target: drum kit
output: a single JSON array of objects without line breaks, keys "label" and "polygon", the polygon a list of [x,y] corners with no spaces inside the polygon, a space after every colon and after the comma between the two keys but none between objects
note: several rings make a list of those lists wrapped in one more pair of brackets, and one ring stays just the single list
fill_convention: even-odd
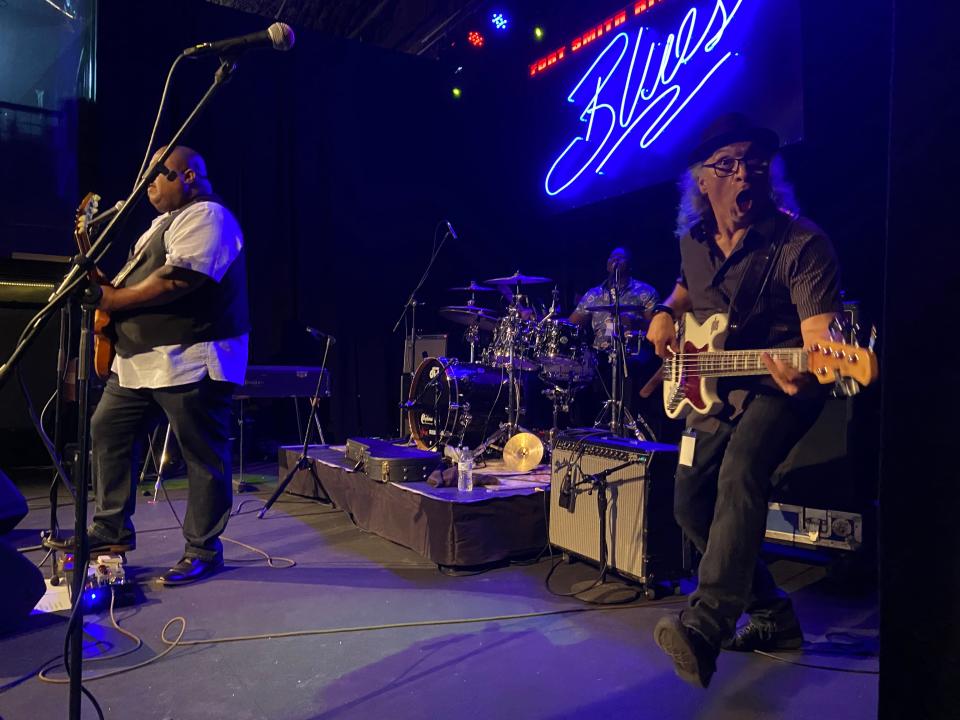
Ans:
[{"label": "drum kit", "polygon": [[[420,449],[441,450],[446,447],[471,448],[475,457],[493,446],[504,450],[517,434],[527,435],[520,422],[525,410],[524,396],[528,378],[535,373],[546,387],[542,392],[552,403],[552,427],[548,433],[551,443],[558,428],[560,412],[568,412],[577,392],[592,382],[598,372],[592,331],[558,316],[558,292],[554,288],[552,305],[542,319],[537,320],[524,290],[529,286],[552,283],[551,278],[521,274],[518,270],[512,275],[454,287],[449,290],[470,293],[466,304],[441,307],[439,317],[467,327],[464,338],[470,349],[468,363],[454,358],[425,358],[414,373],[404,407],[412,440]],[[597,427],[606,426],[617,435],[629,429],[640,439],[651,439],[638,430],[616,390],[595,423]],[[609,351],[615,389],[618,382],[618,359],[637,349],[643,334],[625,330]],[[478,303],[477,294],[500,293],[511,298],[502,313]],[[630,305],[596,305],[587,310],[627,316],[643,312],[643,308]],[[489,334],[489,341],[481,348],[481,333]],[[624,414],[631,422],[623,425]]]}]

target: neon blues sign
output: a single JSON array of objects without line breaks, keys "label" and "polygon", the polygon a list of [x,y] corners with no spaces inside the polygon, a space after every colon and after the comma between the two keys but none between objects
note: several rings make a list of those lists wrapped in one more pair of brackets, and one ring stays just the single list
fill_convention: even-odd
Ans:
[{"label": "neon blues sign", "polygon": [[690,7],[671,33],[664,35],[648,27],[621,30],[609,40],[573,87],[566,99],[580,111],[573,136],[553,159],[544,178],[543,187],[548,196],[555,196],[595,180],[618,162],[620,156],[629,156],[631,163],[643,161],[637,150],[646,151],[686,113],[690,113],[698,97],[733,71],[738,59],[736,27],[744,0],[712,0],[712,7]]}]

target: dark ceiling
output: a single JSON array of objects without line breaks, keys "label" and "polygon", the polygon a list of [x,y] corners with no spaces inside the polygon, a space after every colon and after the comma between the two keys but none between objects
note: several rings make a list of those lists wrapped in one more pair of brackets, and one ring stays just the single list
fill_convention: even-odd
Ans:
[{"label": "dark ceiling", "polygon": [[285,22],[297,28],[307,28],[404,52],[416,54],[436,54],[438,44],[448,31],[466,19],[484,4],[484,0],[207,0],[210,2]]}]

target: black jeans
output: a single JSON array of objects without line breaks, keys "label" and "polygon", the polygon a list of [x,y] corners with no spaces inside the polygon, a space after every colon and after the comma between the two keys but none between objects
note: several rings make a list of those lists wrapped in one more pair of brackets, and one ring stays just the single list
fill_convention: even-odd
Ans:
[{"label": "black jeans", "polygon": [[720,427],[714,432],[697,431],[692,466],[677,466],[674,513],[682,529],[703,555],[698,569],[698,586],[682,616],[683,623],[699,631],[717,647],[732,635],[744,610],[756,618],[782,623],[794,620],[792,605],[788,597],[777,587],[759,554],[765,531],[772,474],[815,420],[824,400],[795,399],[784,395],[759,395],[750,402],[744,412],[733,421],[720,420]]},{"label": "black jeans", "polygon": [[161,389],[129,389],[120,387],[115,375],[111,375],[92,419],[92,449],[93,475],[96,503],[92,532],[104,540],[119,542],[132,541],[136,535],[132,520],[135,509],[138,461],[142,458],[145,437],[165,414],[176,437],[187,467],[188,479],[187,509],[183,521],[183,534],[186,541],[185,556],[212,560],[223,555],[220,537],[226,526],[232,503],[232,474],[230,452],[230,424],[234,384],[204,379],[196,383]]}]

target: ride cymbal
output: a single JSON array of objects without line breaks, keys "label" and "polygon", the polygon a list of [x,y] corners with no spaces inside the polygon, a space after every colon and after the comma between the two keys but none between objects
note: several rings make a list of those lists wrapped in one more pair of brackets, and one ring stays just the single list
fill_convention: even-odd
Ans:
[{"label": "ride cymbal", "polygon": [[538,276],[529,276],[521,274],[518,269],[513,275],[508,277],[489,279],[484,282],[497,285],[516,285],[541,284],[553,282],[553,280],[549,278]]},{"label": "ride cymbal", "polygon": [[471,280],[468,286],[456,287],[449,288],[449,290],[454,291],[484,292],[496,292],[496,288],[487,287],[479,284],[475,281]]},{"label": "ride cymbal", "polygon": [[470,325],[477,324],[481,329],[493,331],[499,322],[499,317],[489,310],[472,305],[464,306],[447,306],[439,309],[439,315],[443,318],[462,325]]}]

